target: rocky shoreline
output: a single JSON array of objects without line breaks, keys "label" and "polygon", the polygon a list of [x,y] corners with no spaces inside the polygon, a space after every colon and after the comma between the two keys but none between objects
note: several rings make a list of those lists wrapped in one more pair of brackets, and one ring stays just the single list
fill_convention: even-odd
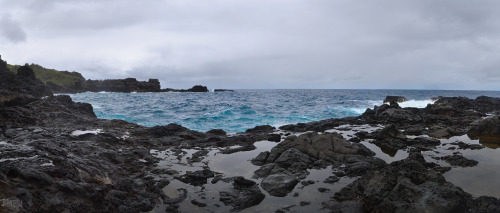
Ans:
[{"label": "rocky shoreline", "polygon": [[[163,126],[145,127],[119,120],[103,120],[96,117],[90,104],[73,102],[69,96],[63,95],[56,96],[26,68],[16,75],[6,70],[5,62],[0,61],[0,212],[178,212],[189,211],[210,212],[225,211],[304,212],[308,211],[349,212],[500,212],[500,202],[497,198],[484,196],[476,197],[447,181],[443,174],[455,167],[475,167],[478,162],[463,156],[460,151],[467,149],[485,149],[482,144],[497,143],[500,132],[500,99],[487,97],[472,99],[457,97],[439,97],[435,103],[424,108],[400,108],[398,102],[405,99],[390,96],[387,103],[368,110],[360,116],[326,120],[302,124],[286,125],[276,129],[270,126],[258,126],[243,133],[230,135],[222,130],[196,132],[175,124]],[[435,151],[443,145],[442,138],[465,135],[479,140],[481,144],[455,143],[453,154],[429,158],[426,153]],[[409,156],[389,163],[380,159],[374,151],[366,147],[371,143],[390,153],[404,150]]]},{"label": "rocky shoreline", "polygon": [[[118,92],[122,93],[141,92],[209,92],[206,86],[196,85],[189,89],[174,89],[170,88],[162,89],[160,83],[158,79],[150,79],[147,81],[138,81],[134,78],[128,78],[124,79],[119,79],[97,80],[83,80],[78,84],[71,87],[67,87],[59,86],[51,82],[49,82],[46,86],[56,93],[71,93],[94,92]],[[22,66],[25,68],[27,66]]]}]

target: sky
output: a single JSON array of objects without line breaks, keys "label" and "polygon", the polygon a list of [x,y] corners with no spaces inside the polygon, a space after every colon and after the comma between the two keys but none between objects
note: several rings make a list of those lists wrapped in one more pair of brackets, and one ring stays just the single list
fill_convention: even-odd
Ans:
[{"label": "sky", "polygon": [[60,0],[0,0],[0,56],[10,64],[36,63],[48,68],[81,72],[86,79],[111,79],[133,77],[143,81],[153,77],[159,79],[163,88],[189,88],[197,83],[211,88],[246,89],[435,89],[500,90],[500,1],[494,0],[358,0],[269,0],[263,1],[235,0]]}]

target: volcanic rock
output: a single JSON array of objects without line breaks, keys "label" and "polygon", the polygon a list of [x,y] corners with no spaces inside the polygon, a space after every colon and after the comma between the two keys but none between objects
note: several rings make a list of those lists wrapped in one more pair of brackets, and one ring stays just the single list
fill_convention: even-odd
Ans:
[{"label": "volcanic rock", "polygon": [[281,174],[276,174],[270,175],[263,179],[261,183],[262,188],[267,191],[270,195],[278,197],[283,197],[293,190],[295,186],[299,183],[299,181],[296,176],[279,173]]},{"label": "volcanic rock", "polygon": [[223,191],[219,193],[220,197],[220,201],[224,203],[225,205],[229,205],[233,207],[232,211],[239,211],[247,208],[253,206],[257,205],[266,197],[260,190],[258,186],[254,181],[248,180],[242,177],[235,177],[233,184],[233,189],[227,191]]},{"label": "volcanic rock", "polygon": [[439,158],[440,159],[444,160],[449,163],[453,166],[468,167],[472,167],[477,165],[478,163],[478,161],[470,159],[468,159],[459,154],[452,154],[454,155],[450,155]]},{"label": "volcanic rock", "polygon": [[390,103],[394,102],[396,103],[400,103],[408,101],[409,100],[402,96],[386,96],[386,97],[383,102],[384,103]]},{"label": "volcanic rock", "polygon": [[471,128],[468,133],[469,136],[473,138],[490,137],[500,137],[500,120],[498,116],[490,116],[490,117],[483,119],[478,120],[474,122],[471,124]]},{"label": "volcanic rock", "polygon": [[138,81],[134,78],[128,78],[124,79],[120,79],[98,80],[88,80],[85,82],[84,91],[98,92],[102,91],[111,92],[122,92],[126,93],[135,92],[161,92],[160,86],[160,82],[156,79],[149,79],[149,81]]},{"label": "volcanic rock", "polygon": [[[18,74],[16,75],[8,70],[4,61],[3,62],[0,57],[1,64],[0,62],[0,90],[6,90],[15,93],[23,94],[33,96],[37,98],[47,96],[52,96],[52,93],[49,88],[44,85],[40,80],[36,79],[35,75],[33,71],[29,66],[21,66],[18,71]],[[2,101],[3,97],[0,97],[0,101]]]},{"label": "volcanic rock", "polygon": [[214,172],[211,171],[207,169],[203,169],[205,170],[201,170],[193,172],[189,172],[183,176],[177,178],[181,181],[195,186],[199,186],[203,185],[207,183],[208,178],[211,178],[215,176]]},{"label": "volcanic rock", "polygon": [[333,210],[338,209],[347,209],[370,212],[381,212],[390,209],[395,212],[447,212],[462,211],[466,209],[466,205],[472,197],[459,188],[446,181],[442,175],[434,171],[428,169],[414,156],[403,160],[394,162],[379,170],[373,170],[343,189],[334,195],[334,200],[324,203],[324,206]]}]

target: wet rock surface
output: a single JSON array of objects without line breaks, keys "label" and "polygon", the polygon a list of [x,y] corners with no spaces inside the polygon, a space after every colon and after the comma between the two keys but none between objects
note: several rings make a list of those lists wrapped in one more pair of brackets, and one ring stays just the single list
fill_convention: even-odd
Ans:
[{"label": "wet rock surface", "polygon": [[[474,99],[439,97],[436,102],[422,109],[399,107],[400,97],[388,97],[389,103],[368,110],[360,116],[281,126],[278,131],[272,126],[259,126],[237,135],[228,135],[222,130],[212,130],[205,133],[193,131],[176,124],[152,127],[144,127],[118,120],[102,120],[97,118],[90,104],[73,102],[68,95],[55,96],[25,67],[16,75],[8,72],[4,62],[0,60],[0,159],[0,198],[11,206],[0,205],[0,211],[41,212],[146,212],[239,211],[249,209],[253,211],[308,211],[321,209],[336,212],[383,212],[389,209],[398,212],[500,212],[500,202],[497,198],[484,196],[474,197],[446,180],[442,174],[452,169],[439,163],[446,162],[454,166],[475,167],[479,162],[459,154],[442,154],[432,162],[425,161],[437,153],[437,149],[446,145],[456,147],[461,151],[477,151],[484,147],[479,144],[470,144],[459,141],[443,144],[446,138],[465,134],[494,142],[498,132],[498,113],[500,109],[500,99],[484,97]],[[379,158],[369,145],[385,150],[403,151],[408,155],[390,164]],[[271,140],[274,147],[264,150],[254,142]],[[320,201],[307,197],[309,192],[324,200]],[[223,172],[235,170],[246,177]],[[289,202],[273,204],[275,200]],[[272,205],[271,209],[265,209],[265,205]],[[243,160],[236,156],[247,156]],[[201,87],[193,89],[205,90]]]},{"label": "wet rock surface", "polygon": [[191,172],[181,177],[178,179],[185,183],[188,183],[195,186],[199,186],[203,185],[207,183],[209,178],[211,178],[215,177],[215,173],[207,169],[203,170],[201,170],[193,172]]},{"label": "wet rock surface", "polygon": [[[331,201],[323,203],[325,207],[336,211],[341,210],[361,212],[383,211],[391,208],[394,212],[419,212],[423,211],[436,212],[477,212],[498,211],[497,199],[489,197],[474,198],[469,194],[445,180],[443,176],[434,170],[429,169],[429,163],[426,163],[421,154],[417,153],[413,153],[406,159],[391,163],[382,169],[368,173],[336,194]],[[490,199],[491,206],[486,206],[482,201]]]},{"label": "wet rock surface", "polygon": [[479,144],[468,144],[461,141],[457,141],[457,142],[450,143],[453,145],[457,145],[459,149],[468,149],[475,150],[482,149],[485,147]]},{"label": "wet rock surface", "polygon": [[262,188],[265,190],[270,194],[277,197],[282,197],[286,196],[289,192],[291,192],[298,183],[299,181],[296,176],[287,174],[285,173],[276,173],[278,174],[273,174],[266,177],[265,177],[261,183]]},{"label": "wet rock surface", "polygon": [[445,212],[462,211],[468,208],[467,204],[472,202],[472,197],[459,188],[446,181],[442,175],[432,170],[430,170],[419,160],[420,154],[416,154],[406,159],[392,163],[379,170],[372,171],[362,177],[342,190],[334,195],[334,200],[324,203],[325,207],[335,210],[336,208],[343,209],[353,209],[368,212],[377,212],[391,209],[396,212],[418,212],[422,211],[437,212]]},{"label": "wet rock surface", "polygon": [[457,154],[450,155],[438,158],[439,159],[444,160],[453,166],[468,167],[472,167],[477,165],[479,161],[468,159],[457,153]]},{"label": "wet rock surface", "polygon": [[231,210],[234,211],[242,210],[252,206],[257,205],[266,197],[260,190],[258,186],[255,181],[248,180],[242,177],[235,177],[233,181],[233,187],[230,191],[226,191],[220,192],[220,199],[225,205],[229,205],[233,207]]},{"label": "wet rock surface", "polygon": [[499,137],[500,135],[500,120],[498,116],[493,116],[473,122],[468,134],[469,135],[474,138],[489,137]]},{"label": "wet rock surface", "polygon": [[408,99],[402,96],[386,96],[386,97],[383,102],[386,103],[400,103],[408,101]]}]

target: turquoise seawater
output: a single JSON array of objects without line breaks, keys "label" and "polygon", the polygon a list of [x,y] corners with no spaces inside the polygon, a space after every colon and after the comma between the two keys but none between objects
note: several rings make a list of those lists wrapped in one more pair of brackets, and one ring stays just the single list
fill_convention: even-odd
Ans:
[{"label": "turquoise seawater", "polygon": [[237,90],[233,92],[183,93],[170,92],[164,93],[110,93],[106,92],[70,94],[74,101],[93,104],[95,114],[100,118],[109,119],[119,119],[146,126],[166,125],[170,123],[177,123],[190,129],[204,132],[213,129],[222,129],[230,133],[242,132],[259,125],[269,125],[277,127],[287,124],[315,121],[325,119],[360,115],[368,108],[373,108],[374,104],[379,106],[387,95],[399,95],[411,100],[402,106],[425,107],[432,97],[443,96],[461,96],[473,98],[484,95],[494,97],[500,97],[500,91],[454,91],[432,90]]}]

